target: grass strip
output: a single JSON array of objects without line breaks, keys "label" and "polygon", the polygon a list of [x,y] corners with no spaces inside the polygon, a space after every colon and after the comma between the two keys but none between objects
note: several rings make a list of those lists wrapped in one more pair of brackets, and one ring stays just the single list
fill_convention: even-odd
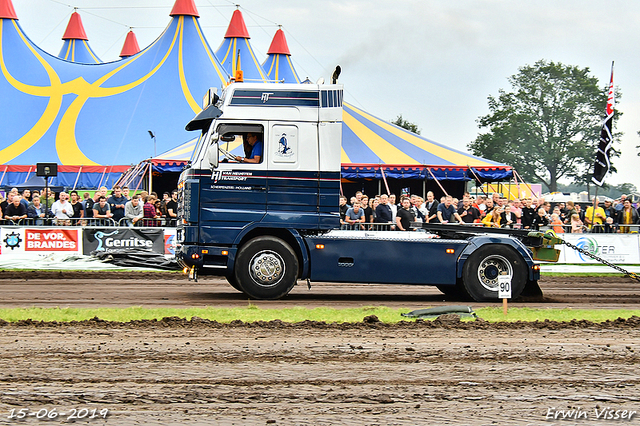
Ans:
[{"label": "grass strip", "polygon": [[[403,320],[412,320],[400,315],[412,310],[392,308],[382,306],[340,309],[321,307],[311,309],[300,307],[277,309],[263,309],[251,304],[246,307],[238,308],[216,308],[212,307],[196,308],[147,308],[139,307],[117,308],[12,308],[0,309],[0,319],[10,322],[30,319],[34,321],[59,322],[81,321],[96,317],[106,321],[127,322],[135,320],[161,319],[165,317],[176,317],[190,319],[194,316],[223,323],[239,320],[247,322],[279,320],[290,323],[301,322],[307,320],[331,323],[359,322],[369,315],[376,315],[381,322],[396,323]],[[615,310],[555,309],[509,308],[507,317],[503,315],[502,307],[488,307],[476,309],[477,316],[489,322],[510,321],[542,321],[546,320],[562,322],[574,320],[587,320],[595,322],[640,316],[640,310],[629,310],[619,309]]]}]

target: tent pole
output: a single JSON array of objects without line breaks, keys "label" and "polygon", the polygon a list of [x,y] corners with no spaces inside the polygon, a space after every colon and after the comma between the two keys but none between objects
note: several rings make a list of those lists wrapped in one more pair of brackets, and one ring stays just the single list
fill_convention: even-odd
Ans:
[{"label": "tent pole", "polygon": [[431,168],[427,168],[427,169],[433,178],[444,193],[446,196],[450,196],[449,195],[445,189],[443,187],[435,176],[430,169]]},{"label": "tent pole", "polygon": [[385,174],[382,167],[380,165],[380,170],[384,181],[387,192],[387,195],[389,195],[391,194],[386,178]]},{"label": "tent pole", "polygon": [[[107,183],[109,178],[110,173],[111,174],[113,168],[113,164],[112,166],[111,164],[110,169],[107,175],[105,183]],[[113,185],[112,186],[112,187],[116,185],[115,184]],[[106,172],[106,167],[105,170]]]},{"label": "tent pole", "polygon": [[27,182],[29,178],[29,176],[31,172],[32,168],[32,166],[29,166],[28,172],[27,173],[26,178],[24,182]]},{"label": "tent pole", "polygon": [[120,177],[116,183],[117,184],[121,186],[128,186],[139,172],[141,168],[146,168],[146,163],[144,163],[145,165],[141,167],[140,163],[139,163],[134,167],[130,168],[123,176]]},{"label": "tent pole", "polygon": [[[514,168],[514,174],[516,174],[523,183],[527,186],[530,191],[532,198],[534,195],[534,193],[530,185],[524,181],[522,177],[518,174],[516,170]],[[537,199],[537,196],[536,197]]]},{"label": "tent pole", "polygon": [[6,173],[8,169],[8,165],[6,165],[1,178],[0,179],[0,185],[1,185],[4,179]]},{"label": "tent pole", "polygon": [[425,179],[423,181],[423,194],[422,198],[426,200],[426,176]]},{"label": "tent pole", "polygon": [[75,190],[80,176],[82,171],[83,166],[80,166],[76,179],[74,183],[73,189],[71,190]]},{"label": "tent pole", "polygon": [[[516,198],[520,199],[522,198],[522,194],[520,188],[520,183],[519,185],[518,180],[515,173],[514,173],[514,174],[513,178],[515,183],[517,187],[518,193],[518,197]],[[514,172],[516,171],[514,169]]]},{"label": "tent pole", "polygon": [[[133,193],[134,196],[138,190],[144,179],[142,178],[140,179],[139,179],[135,189]],[[137,170],[139,165],[137,166],[136,167]],[[134,180],[132,179],[131,179],[132,181]]]},{"label": "tent pole", "polygon": [[148,163],[149,175],[149,191],[148,191],[151,195],[152,191],[152,163],[150,162]]},{"label": "tent pole", "polygon": [[479,178],[476,174],[474,170],[470,167],[468,166],[470,171],[471,171],[474,176],[475,179],[481,184],[480,187],[481,191],[483,191],[483,194],[488,197],[487,192],[485,192],[482,188],[482,183]]},{"label": "tent pole", "polygon": [[103,171],[102,175],[99,182],[98,188],[101,188],[99,187],[103,186],[103,180],[107,169],[106,165]]}]

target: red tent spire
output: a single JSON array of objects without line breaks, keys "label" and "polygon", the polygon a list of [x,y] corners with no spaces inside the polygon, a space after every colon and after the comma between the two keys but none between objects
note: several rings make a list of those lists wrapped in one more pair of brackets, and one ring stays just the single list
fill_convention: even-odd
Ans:
[{"label": "red tent spire", "polygon": [[130,30],[127,35],[120,55],[121,58],[129,57],[134,55],[141,51],[140,50],[134,31]]},{"label": "red tent spire", "polygon": [[80,15],[74,11],[71,16],[68,25],[64,34],[62,38],[63,40],[72,39],[89,40],[85,32],[81,19]]},{"label": "red tent spire", "polygon": [[0,0],[0,18],[13,19],[18,19],[11,0]]},{"label": "red tent spire", "polygon": [[196,8],[195,4],[193,0],[176,0],[174,4],[173,8],[169,16],[178,16],[182,15],[199,17],[199,14]]},{"label": "red tent spire", "polygon": [[227,31],[224,38],[236,38],[234,37],[243,38],[250,38],[241,12],[239,9],[236,9],[233,14]]},{"label": "red tent spire", "polygon": [[275,34],[271,44],[267,53],[268,54],[278,54],[291,55],[288,47],[286,39],[284,33],[282,29],[278,29]]}]

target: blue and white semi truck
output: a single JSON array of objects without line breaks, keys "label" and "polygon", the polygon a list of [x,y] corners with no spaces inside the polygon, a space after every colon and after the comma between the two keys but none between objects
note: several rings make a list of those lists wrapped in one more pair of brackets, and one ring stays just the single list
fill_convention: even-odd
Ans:
[{"label": "blue and white semi truck", "polygon": [[[205,108],[185,128],[201,132],[189,164],[180,175],[176,258],[194,280],[199,274],[224,276],[233,287],[255,299],[277,299],[286,296],[300,279],[315,282],[436,285],[442,292],[480,301],[497,300],[499,276],[509,277],[513,299],[525,290],[538,291],[539,268],[529,247],[542,245],[542,235],[490,234],[453,225],[424,232],[376,231],[341,231],[338,212],[340,183],[343,87],[336,84],[275,84],[231,83],[218,95],[212,90],[205,97]],[[245,162],[252,148],[246,144],[248,133],[257,135],[263,146],[259,163]],[[245,157],[228,154],[240,145],[245,147]]]}]

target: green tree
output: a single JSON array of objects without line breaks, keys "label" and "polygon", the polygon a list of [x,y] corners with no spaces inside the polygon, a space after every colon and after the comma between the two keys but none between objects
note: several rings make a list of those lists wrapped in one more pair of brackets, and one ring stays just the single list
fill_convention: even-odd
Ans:
[{"label": "green tree", "polygon": [[412,132],[416,134],[420,135],[420,130],[419,130],[417,125],[408,121],[403,118],[402,114],[401,114],[393,121],[390,122],[395,125],[396,125]]},{"label": "green tree", "polygon": [[[527,65],[520,68],[518,74],[511,76],[508,80],[512,87],[511,93],[500,88],[498,97],[489,96],[488,101],[490,113],[478,119],[478,128],[486,130],[468,145],[473,154],[511,165],[529,182],[544,182],[551,191],[556,191],[559,178],[570,178],[577,182],[588,180],[592,172],[607,100],[608,88],[600,89],[598,80],[590,74],[590,69],[539,60],[533,66]],[[619,141],[621,132],[614,135],[614,143]],[[611,157],[619,156],[618,152],[612,148]],[[621,113],[615,112],[614,125]],[[616,90],[616,99],[620,99],[620,93]]]}]

